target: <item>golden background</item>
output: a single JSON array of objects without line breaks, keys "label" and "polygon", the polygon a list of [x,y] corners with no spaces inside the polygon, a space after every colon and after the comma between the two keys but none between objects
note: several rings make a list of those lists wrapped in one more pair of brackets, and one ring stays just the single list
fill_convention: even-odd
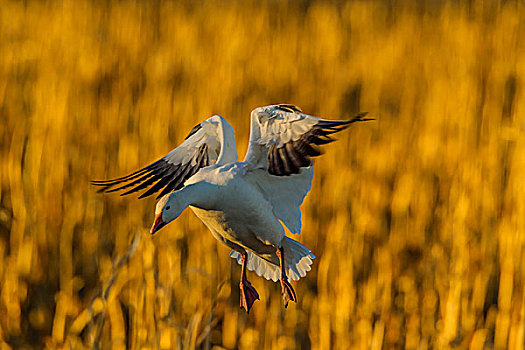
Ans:
[{"label": "golden background", "polygon": [[[0,0],[0,348],[171,348],[299,348],[330,349],[523,348],[525,328],[525,48],[525,7],[520,1],[268,1],[22,1]],[[248,274],[261,296],[248,316],[238,306],[239,265],[228,257],[229,250],[215,241],[203,224],[188,211],[153,238],[147,232],[153,220],[154,199],[98,195],[87,181],[124,175],[160,157],[179,144],[191,127],[213,114],[225,116],[235,128],[241,160],[248,144],[250,110],[272,103],[294,103],[310,114],[331,118],[350,118],[356,111],[368,111],[377,121],[355,124],[317,160],[313,187],[303,206],[303,232],[299,239],[317,255],[312,272],[295,284],[299,302],[283,309],[279,285]]]}]

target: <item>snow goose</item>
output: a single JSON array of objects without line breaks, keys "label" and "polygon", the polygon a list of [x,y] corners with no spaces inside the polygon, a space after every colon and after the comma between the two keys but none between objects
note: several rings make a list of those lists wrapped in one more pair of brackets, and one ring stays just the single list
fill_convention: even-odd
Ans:
[{"label": "snow goose", "polygon": [[157,161],[127,176],[111,180],[91,182],[97,186],[101,186],[100,192],[125,191],[120,195],[126,195],[148,188],[139,198],[147,197],[159,191],[154,223],[151,229],[152,234],[179,216],[186,207],[190,207],[209,229],[215,238],[233,249],[230,255],[241,265],[240,292],[240,306],[248,312],[259,295],[246,276],[246,269],[275,282],[280,280],[285,308],[290,300],[296,302],[296,294],[288,279],[297,280],[307,274],[314,256],[309,249],[300,243],[286,236],[282,223],[295,235],[301,232],[301,217],[300,206],[311,187],[314,167],[310,158],[321,154],[318,146],[335,141],[329,136],[346,128],[353,122],[370,120],[365,118],[366,113],[361,113],[346,121],[322,119],[305,114],[296,106],[283,104],[255,108],[251,114],[251,131],[248,151],[243,162],[238,162],[233,128],[223,117],[215,115],[195,126],[181,145]]}]

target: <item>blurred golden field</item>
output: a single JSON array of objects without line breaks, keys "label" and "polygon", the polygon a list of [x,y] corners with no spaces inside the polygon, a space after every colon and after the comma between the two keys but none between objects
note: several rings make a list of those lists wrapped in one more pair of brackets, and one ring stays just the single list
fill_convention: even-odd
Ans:
[{"label": "blurred golden field", "polygon": [[[0,349],[30,348],[171,349],[188,348],[439,349],[454,348],[523,349],[525,338],[525,5],[518,1],[268,1],[24,1],[0,0]],[[303,206],[303,232],[299,239],[317,255],[312,272],[295,284],[299,302],[283,309],[279,285],[248,273],[261,296],[249,315],[238,308],[240,266],[228,257],[229,249],[217,243],[201,222],[188,211],[153,238],[148,234],[156,200],[98,195],[87,181],[123,175],[165,154],[180,142],[193,125],[215,113],[226,117],[235,128],[241,160],[247,147],[250,110],[271,103],[294,103],[308,113],[329,118],[348,118],[358,111],[368,111],[377,121],[352,125],[317,161],[313,187]]]}]

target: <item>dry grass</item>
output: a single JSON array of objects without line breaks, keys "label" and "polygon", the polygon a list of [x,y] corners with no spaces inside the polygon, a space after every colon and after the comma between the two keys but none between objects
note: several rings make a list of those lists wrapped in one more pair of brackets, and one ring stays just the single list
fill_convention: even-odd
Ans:
[{"label": "dry grass", "polygon": [[[0,348],[105,348],[185,348],[222,346],[226,348],[422,348],[523,348],[525,327],[525,162],[525,7],[518,1],[483,1],[365,2],[246,2],[20,1],[0,0]],[[153,217],[154,201],[97,195],[87,180],[122,175],[160,156],[178,144],[192,126],[215,112],[228,118],[236,130],[241,156],[245,152],[251,108],[277,102],[293,103],[314,114],[333,118],[348,117],[358,110],[368,110],[378,121],[355,125],[316,162],[317,172],[312,190],[303,207],[303,234],[300,238],[317,256],[313,270],[295,286],[300,301],[283,310],[278,285],[249,274],[262,299],[248,316],[238,308],[238,266],[191,213],[186,213],[152,239],[147,233]]]}]

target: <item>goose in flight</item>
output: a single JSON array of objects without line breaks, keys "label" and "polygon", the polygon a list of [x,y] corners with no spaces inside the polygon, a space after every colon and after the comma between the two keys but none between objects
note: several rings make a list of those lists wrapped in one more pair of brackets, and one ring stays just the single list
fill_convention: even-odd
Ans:
[{"label": "goose in flight", "polygon": [[232,249],[230,255],[241,265],[240,292],[240,306],[248,312],[259,295],[246,276],[247,269],[269,280],[280,281],[285,308],[290,300],[296,302],[296,294],[288,279],[298,280],[310,270],[314,256],[308,248],[285,234],[283,223],[294,235],[301,232],[301,217],[300,206],[311,187],[314,167],[311,158],[321,154],[318,146],[335,141],[329,136],[346,128],[354,122],[370,120],[365,118],[366,113],[357,114],[353,119],[344,121],[322,119],[305,114],[297,107],[286,103],[256,108],[251,113],[251,131],[248,151],[243,162],[238,161],[233,127],[222,117],[215,115],[195,126],[181,144],[162,158],[145,167],[126,176],[110,180],[92,181],[92,185],[101,186],[99,192],[112,192],[123,191],[120,195],[126,195],[142,190],[146,190],[138,198],[144,198],[158,192],[154,223],[151,229],[152,234],[174,220],[188,207],[203,221],[214,237]]}]

